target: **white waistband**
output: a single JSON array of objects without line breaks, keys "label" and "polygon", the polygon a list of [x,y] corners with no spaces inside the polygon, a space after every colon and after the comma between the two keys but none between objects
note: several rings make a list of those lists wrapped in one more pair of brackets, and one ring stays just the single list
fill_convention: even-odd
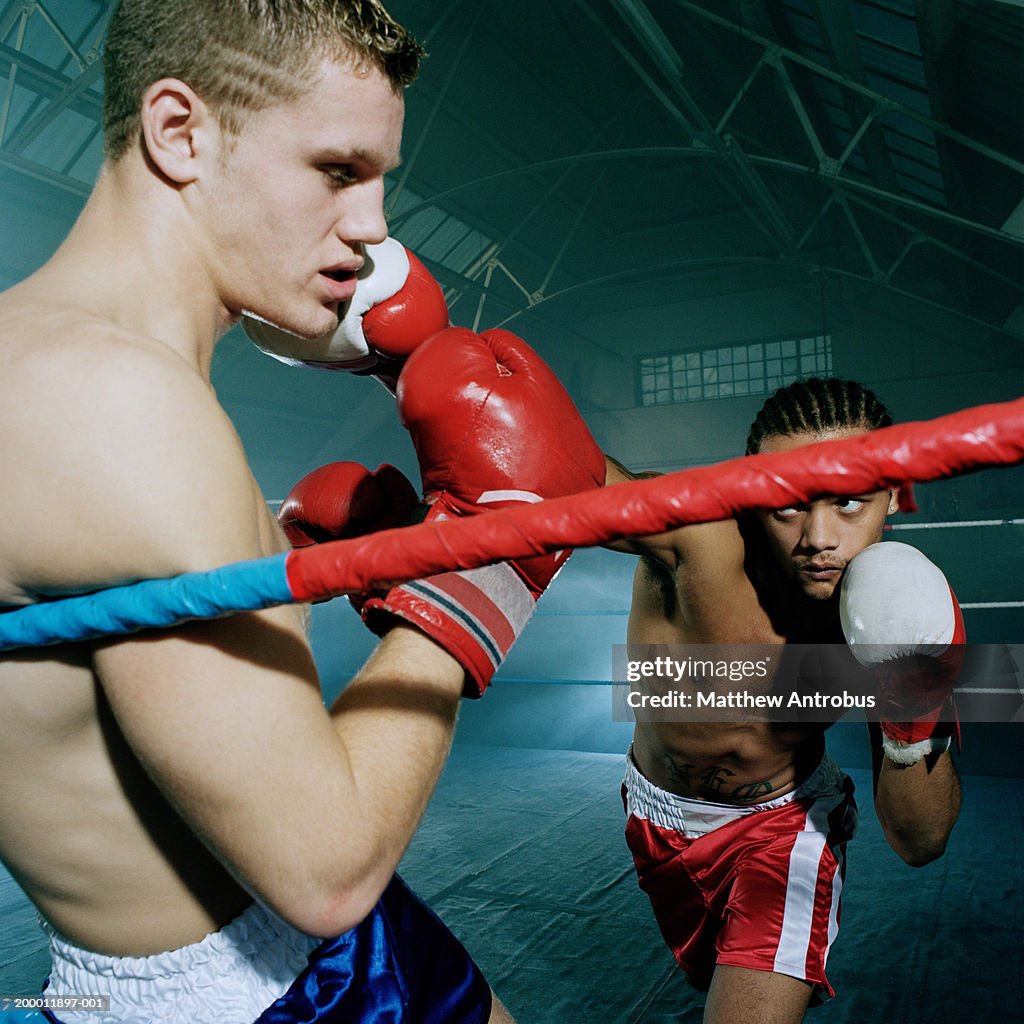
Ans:
[{"label": "white waistband", "polygon": [[110,997],[110,1012],[74,1011],[74,1024],[215,1024],[249,1024],[288,989],[307,964],[307,956],[322,940],[301,933],[258,904],[254,904],[233,921],[198,942],[171,951],[143,957],[114,957],[81,949],[40,919],[49,939],[52,966],[46,995],[97,995]]},{"label": "white waistband", "polygon": [[742,817],[785,805],[797,799],[806,799],[839,793],[847,777],[826,752],[818,766],[806,780],[793,790],[771,800],[749,805],[724,804],[681,796],[662,789],[643,776],[637,767],[630,747],[626,754],[625,784],[627,813],[647,820],[660,827],[675,830],[686,836],[701,836]]}]

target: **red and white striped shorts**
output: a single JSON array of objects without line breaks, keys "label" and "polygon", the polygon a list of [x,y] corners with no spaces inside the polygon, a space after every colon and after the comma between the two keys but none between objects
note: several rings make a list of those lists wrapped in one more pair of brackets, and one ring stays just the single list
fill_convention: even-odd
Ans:
[{"label": "red and white striped shorts", "polygon": [[769,802],[741,807],[682,797],[657,788],[639,772],[629,752],[622,790],[627,816],[626,837],[636,867],[640,888],[649,896],[660,930],[682,969],[697,988],[708,988],[716,963],[776,972],[814,983],[813,1004],[835,995],[825,975],[826,959],[839,928],[841,891],[845,874],[845,844],[854,834],[857,818],[852,781],[827,755],[812,775],[795,790]]}]

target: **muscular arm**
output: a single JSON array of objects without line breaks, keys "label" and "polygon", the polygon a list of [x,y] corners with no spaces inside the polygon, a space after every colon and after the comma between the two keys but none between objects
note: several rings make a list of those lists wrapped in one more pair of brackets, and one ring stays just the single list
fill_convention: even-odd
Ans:
[{"label": "muscular arm", "polygon": [[[678,567],[683,550],[694,535],[694,527],[683,527],[660,534],[642,537],[628,538],[608,543],[607,548],[625,553],[640,555],[652,559],[672,572]],[[606,466],[605,486],[610,486],[630,481],[649,478],[662,475],[652,471],[632,472],[614,458],[605,454]]]},{"label": "muscular arm", "polygon": [[950,751],[928,756],[910,766],[896,764],[882,753],[881,729],[875,724],[869,724],[873,763],[875,808],[886,839],[893,850],[910,866],[922,866],[942,856],[960,810],[961,798],[960,781]]},{"label": "muscular arm", "polygon": [[[447,654],[410,629],[394,630],[329,714],[324,708],[300,608],[285,607],[99,644],[94,653],[94,669],[122,733],[158,788],[235,877],[299,929],[318,935],[337,934],[361,920],[388,880],[420,817],[448,750],[463,680],[462,670]],[[4,564],[28,595],[67,592],[148,576],[162,576],[265,555],[282,545],[253,481],[237,437],[207,386],[169,354],[161,358],[128,344],[114,345],[47,380],[54,415],[36,422],[26,408],[22,422],[3,425],[33,440],[25,460],[9,467],[8,486],[34,499],[5,535],[18,538],[18,546],[4,551]],[[31,506],[53,510],[46,520],[31,514]]]},{"label": "muscular arm", "polygon": [[[635,575],[631,616],[631,633],[664,635],[662,639],[642,642],[771,642],[778,639],[764,628],[758,609],[758,599],[744,569],[745,545],[736,519],[683,526],[657,535],[626,539],[607,545],[613,550],[642,556]],[[606,454],[606,486],[657,475],[653,473],[633,473]]]},{"label": "muscular arm", "polygon": [[[719,523],[700,523],[689,526],[682,526],[649,536],[628,538],[605,545],[610,551],[621,551],[630,555],[641,555],[672,573],[676,571],[684,561],[700,563],[701,554],[716,551],[715,557],[724,563],[724,552],[719,550],[725,537],[735,530],[734,523],[730,519],[726,525]],[[635,473],[610,456],[605,454],[605,486],[662,475],[651,471]],[[739,553],[739,564],[742,564],[742,547],[740,543],[731,554]],[[655,564],[649,564],[650,571],[655,571]]]}]

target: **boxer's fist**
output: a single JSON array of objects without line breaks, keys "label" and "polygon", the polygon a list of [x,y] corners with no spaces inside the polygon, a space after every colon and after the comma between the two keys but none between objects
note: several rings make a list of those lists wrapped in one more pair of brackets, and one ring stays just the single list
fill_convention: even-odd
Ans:
[{"label": "boxer's fist", "polygon": [[318,468],[301,479],[288,494],[278,512],[278,519],[293,547],[302,547],[331,540],[362,535],[405,524],[418,505],[418,496],[409,480],[395,467],[385,464],[372,472],[355,462],[336,462]]},{"label": "boxer's fist", "polygon": [[256,346],[266,353],[286,363],[330,369],[376,373],[381,368],[381,376],[396,377],[401,364],[422,341],[448,326],[448,312],[441,287],[416,256],[394,239],[388,238],[383,243],[365,245],[365,262],[357,274],[356,293],[342,308],[337,328],[315,339],[304,339],[250,316],[243,317],[243,329]]},{"label": "boxer's fist", "polygon": [[[503,330],[478,333],[451,327],[421,345],[407,362],[398,385],[398,409],[417,451],[429,520],[468,515],[521,502],[533,502],[602,486],[605,473],[604,457],[565,391],[550,369],[524,341]],[[366,602],[364,613],[372,627],[376,616],[386,613],[410,620],[460,660],[474,686],[468,693],[479,696],[533,613],[535,602],[571,552],[565,552],[438,576],[393,588],[385,595]]]},{"label": "boxer's fist", "polygon": [[953,689],[962,659],[965,636],[960,608],[942,572],[918,550],[902,543],[886,542],[869,546],[851,560],[845,572],[840,595],[840,615],[844,636],[857,661],[871,670],[876,682],[884,750],[891,759],[902,764],[913,764],[929,753],[947,749],[955,723],[951,706]]}]

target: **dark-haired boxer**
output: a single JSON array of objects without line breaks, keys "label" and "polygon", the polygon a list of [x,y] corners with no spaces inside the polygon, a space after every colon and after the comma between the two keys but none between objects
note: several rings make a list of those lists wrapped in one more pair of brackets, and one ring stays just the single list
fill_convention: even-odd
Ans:
[{"label": "dark-haired boxer", "polygon": [[[0,535],[0,602],[11,606],[270,555],[288,546],[258,490],[237,435],[209,382],[214,345],[245,312],[287,334],[306,360],[382,370],[367,326],[384,303],[384,336],[401,354],[448,324],[442,301],[405,301],[418,267],[386,241],[383,176],[399,159],[404,87],[415,75],[422,50],[375,0],[286,0],[265,4],[202,0],[122,0],[113,15],[105,51],[105,160],[95,188],[71,233],[44,267],[0,297],[0,459],[8,502]],[[12,654],[0,661],[0,857],[44,918],[53,961],[46,996],[109,995],[110,1012],[74,1011],[74,1021],[179,1024],[316,1021],[482,1024],[510,1020],[458,940],[392,876],[428,800],[448,750],[468,670],[479,693],[482,668],[468,657],[458,623],[428,631],[397,614],[400,595],[383,595],[375,628],[388,631],[375,654],[329,710],[325,708],[300,608],[287,607],[186,625],[165,632]],[[517,620],[501,637],[509,645],[542,581],[505,566],[499,581],[476,577],[467,588],[496,609],[513,601]],[[486,466],[450,466],[450,484],[479,495],[490,489]],[[558,488],[592,486],[605,471],[598,452],[584,474],[552,465]],[[438,409],[421,416],[422,432],[456,439],[466,424]],[[516,483],[544,494],[545,479]],[[523,441],[507,423],[504,443]]]},{"label": "dark-haired boxer", "polygon": [[[637,720],[622,793],[628,816],[626,834],[642,889],[648,894],[663,936],[692,984],[708,991],[705,1024],[785,1024],[802,1020],[807,1007],[833,995],[825,964],[838,928],[846,842],[855,834],[856,816],[852,782],[825,753],[825,722],[788,723],[757,719],[731,722]],[[885,490],[851,497],[830,497],[616,545],[642,556],[635,577],[627,640],[639,652],[648,644],[838,644],[873,674],[882,722],[871,725],[876,810],[890,845],[908,864],[921,865],[941,855],[959,811],[960,788],[949,750],[951,727],[943,712],[955,678],[956,659],[942,656],[964,642],[958,606],[940,570],[907,544],[881,543],[884,521],[897,507],[897,492]],[[801,380],[768,398],[751,429],[746,453],[783,452],[817,441],[846,438],[890,424],[890,416],[872,392],[853,382],[830,379]],[[609,459],[609,483],[633,476]]]}]

